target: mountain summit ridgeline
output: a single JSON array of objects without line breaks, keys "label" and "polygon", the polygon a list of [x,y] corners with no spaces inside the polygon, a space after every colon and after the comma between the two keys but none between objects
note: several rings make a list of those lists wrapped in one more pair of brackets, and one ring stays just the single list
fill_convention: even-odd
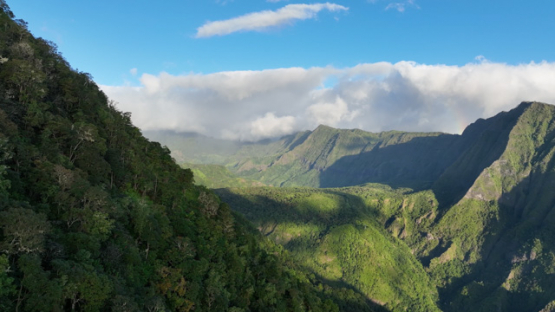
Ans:
[{"label": "mountain summit ridgeline", "polygon": [[[510,112],[504,112],[486,120],[481,119],[468,126],[461,135],[438,133],[419,133],[392,131],[377,133],[366,132],[358,129],[350,130],[337,129],[322,125],[311,131],[299,132],[274,141],[268,140],[253,143],[228,141],[209,138],[198,135],[184,135],[172,132],[159,132],[147,131],[146,135],[167,145],[172,150],[172,154],[179,162],[201,164],[215,164],[224,166],[236,176],[275,186],[340,187],[358,185],[366,183],[381,183],[396,187],[409,187],[415,189],[433,188],[448,201],[465,191],[484,169],[501,156],[507,147],[511,135],[516,136],[515,131],[522,127],[534,127],[540,125],[523,125],[529,120],[551,118],[551,105],[533,102],[524,102]],[[449,185],[448,189],[442,189],[442,185]]]},{"label": "mountain summit ridgeline", "polygon": [[[367,295],[393,310],[426,305],[402,297],[407,286],[389,276],[380,279],[395,290],[388,294],[381,293],[371,286],[377,282],[367,276],[380,276],[378,272],[368,273],[356,256],[365,253],[366,260],[379,263],[371,257],[375,254],[402,259],[396,252],[407,253],[385,242],[380,227],[410,247],[410,252],[422,265],[438,291],[439,307],[446,311],[539,311],[555,299],[555,287],[552,283],[555,257],[555,158],[555,106],[536,102],[523,102],[515,108],[487,119],[480,119],[468,126],[462,134],[388,132],[372,133],[356,130],[343,130],[320,126],[314,130],[287,136],[279,140],[256,143],[237,143],[225,153],[205,158],[219,163],[221,172],[234,173],[237,177],[284,188],[279,190],[266,187],[221,189],[216,191],[236,210],[242,213],[264,233],[290,251],[297,259],[326,278],[336,278],[360,289]],[[413,279],[422,283],[419,289],[425,289],[428,282],[413,268]],[[350,233],[355,250],[341,249],[346,242],[345,233]],[[202,137],[189,137],[190,141],[202,147]],[[406,269],[392,268],[388,270],[402,272],[409,269],[403,262],[395,262]],[[369,234],[374,242],[382,240],[382,245],[369,244]],[[341,187],[316,190],[305,187]],[[195,170],[203,173],[203,165],[196,165]],[[307,257],[307,250],[314,254],[316,258]],[[301,235],[299,239],[291,240],[296,235]],[[203,180],[210,182],[209,174]]]}]

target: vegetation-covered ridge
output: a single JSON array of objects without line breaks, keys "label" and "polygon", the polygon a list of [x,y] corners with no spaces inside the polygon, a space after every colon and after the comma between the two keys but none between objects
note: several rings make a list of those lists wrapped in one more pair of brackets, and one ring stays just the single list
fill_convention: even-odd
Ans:
[{"label": "vegetation-covered ridge", "polygon": [[202,185],[212,189],[223,188],[231,186],[238,187],[244,187],[265,186],[261,182],[238,177],[229,171],[225,166],[213,164],[196,164],[182,163],[181,166],[189,169],[194,173],[196,184]]},{"label": "vegetation-covered ridge", "polygon": [[455,177],[474,177],[471,183],[457,184],[454,195],[456,203],[448,209],[431,232],[440,239],[436,252],[443,254],[431,262],[430,267],[450,278],[443,287],[444,297],[453,299],[448,304],[448,308],[474,307],[478,311],[499,310],[538,311],[555,298],[555,286],[552,281],[555,276],[555,229],[553,225],[555,221],[555,158],[555,106],[538,103],[524,103],[515,109],[483,123],[488,129],[453,167],[447,178],[437,181],[447,187]]},{"label": "vegetation-covered ridge", "polygon": [[[437,133],[409,133],[394,131],[379,133],[371,133],[360,130],[341,130],[321,125],[313,131],[306,131],[287,136],[277,140],[268,140],[254,143],[234,142],[212,139],[197,135],[184,137],[174,133],[147,133],[147,135],[168,145],[177,159],[189,163],[218,164],[227,167],[229,171],[239,177],[258,181],[268,185],[281,186],[337,187],[360,184],[370,182],[397,184],[401,186],[419,187],[421,183],[427,187],[440,175],[443,169],[453,161],[458,150],[455,144],[460,136]],[[418,165],[430,157],[438,160],[435,166],[428,165],[424,166]],[[193,153],[182,152],[194,147],[197,152]],[[214,142],[219,142],[220,150]]]},{"label": "vegetation-covered ridge", "polygon": [[[0,249],[0,311],[266,311],[438,311],[554,311],[555,300],[555,106],[527,101],[514,109],[470,125],[461,135],[392,132],[374,133],[325,127],[259,143],[225,142],[193,136],[174,155],[198,157],[222,166],[199,166],[199,180],[218,175],[223,185],[246,183],[341,187],[337,189],[251,187],[216,190],[229,205],[207,188],[195,185],[192,172],[176,166],[168,148],[144,138],[126,113],[119,112],[86,74],[71,69],[52,43],[30,35],[23,20],[16,20],[4,1],[0,0]],[[370,182],[383,183],[352,186]]]},{"label": "vegetation-covered ridge", "polygon": [[[418,292],[403,292],[406,282],[421,283],[419,289],[437,289],[439,297],[438,306],[445,311],[550,311],[555,297],[555,226],[555,121],[555,106],[526,101],[514,109],[486,120],[479,120],[467,128],[459,140],[473,138],[465,143],[466,147],[427,190],[396,189],[383,185],[368,185],[335,189],[271,188],[235,188],[218,191],[230,204],[258,226],[260,231],[290,251],[297,262],[332,281],[338,281],[350,285],[394,310],[410,306],[411,298],[403,298],[399,293],[417,294]],[[362,265],[356,256],[363,254],[365,259],[372,259],[377,255],[387,258],[399,253],[404,247],[411,252],[393,258],[418,260],[432,284],[412,267],[413,275],[398,279],[393,276],[382,279],[372,279],[385,273]],[[332,239],[337,227],[352,229]],[[409,268],[398,261],[388,271],[397,272],[395,266],[402,266],[405,273]],[[388,266],[375,260],[371,260],[382,269]],[[364,242],[388,241],[393,243],[372,244]],[[393,289],[387,295],[376,290]],[[354,249],[348,248],[353,242],[359,245]],[[386,232],[399,240],[387,238]],[[383,287],[372,288],[377,282]],[[366,234],[357,237],[356,231]]]},{"label": "vegetation-covered ridge", "polygon": [[[410,206],[415,216],[423,212],[414,208],[415,203],[420,205],[434,199],[429,192],[411,196],[407,202],[403,201],[407,194],[379,185],[362,187],[337,189],[294,188],[283,188],[267,187],[220,189],[216,191],[232,208],[242,213],[257,226],[262,233],[291,252],[291,256],[294,261],[315,274],[322,277],[330,285],[347,285],[363,293],[374,301],[383,305],[393,311],[439,311],[437,304],[438,294],[435,286],[421,264],[406,243],[390,234],[384,227],[387,220],[395,213],[400,205]],[[426,205],[418,209],[428,209]]]},{"label": "vegetation-covered ridge", "polygon": [[[442,205],[452,204],[462,197],[483,169],[498,157],[503,150],[503,145],[521,113],[533,106],[531,102],[526,102],[509,112],[503,112],[487,120],[480,119],[467,127],[461,136],[441,133],[416,133],[395,131],[372,133],[356,129],[351,130],[337,129],[321,125],[313,131],[300,132],[277,140],[268,140],[252,143],[221,140],[190,134],[185,136],[171,132],[149,132],[147,135],[167,144],[178,161],[190,164],[213,164],[225,166],[231,174],[249,181],[258,181],[266,185],[281,186],[338,187],[358,185],[366,183],[381,183],[396,187],[407,187],[420,190],[434,188]],[[233,183],[222,182],[219,176],[212,177],[209,172],[204,182],[217,181],[222,185],[233,187]],[[534,103],[539,106],[549,104]]]},{"label": "vegetation-covered ridge", "polygon": [[87,74],[73,70],[51,43],[30,34],[24,21],[16,19],[5,2],[0,0],[0,311],[338,311],[338,305],[347,310],[372,311],[362,295],[352,290],[321,284],[316,276],[303,273],[281,248],[263,237],[208,189],[194,185],[192,172],[176,165],[168,149],[146,139],[131,123],[129,114],[119,112]]}]

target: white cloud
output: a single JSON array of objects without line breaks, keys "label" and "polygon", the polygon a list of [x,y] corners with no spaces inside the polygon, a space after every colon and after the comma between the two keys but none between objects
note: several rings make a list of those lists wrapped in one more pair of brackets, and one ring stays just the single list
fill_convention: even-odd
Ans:
[{"label": "white cloud", "polygon": [[392,9],[397,10],[397,11],[402,13],[403,12],[406,10],[406,7],[411,6],[419,9],[420,7],[416,4],[414,0],[408,0],[404,2],[392,2],[388,4],[385,8],[385,10],[389,10]]},{"label": "white cloud", "polygon": [[[301,130],[314,129],[319,123],[342,128],[358,128],[374,132],[388,130],[461,132],[465,126],[479,118],[490,117],[503,110],[512,109],[522,101],[535,100],[555,104],[555,63],[548,62],[511,65],[481,61],[462,66],[428,65],[411,62],[362,64],[349,68],[339,69],[331,67],[319,68],[289,68],[255,71],[239,71],[175,76],[164,73],[158,75],[142,74],[140,87],[124,86],[111,87],[101,86],[107,95],[116,101],[120,110],[132,112],[132,121],[143,130],[165,129],[179,131],[192,131],[211,136],[247,140],[255,140],[283,135]],[[330,80],[336,84],[322,87]]]},{"label": "white cloud", "polygon": [[196,38],[227,35],[239,31],[259,31],[278,26],[291,23],[296,20],[302,20],[315,18],[318,13],[323,10],[333,11],[331,12],[348,10],[348,8],[343,6],[327,2],[328,3],[306,4],[289,4],[282,8],[275,11],[268,10],[264,11],[251,13],[227,20],[208,22],[197,29]]},{"label": "white cloud", "polygon": [[137,68],[131,68],[133,69],[129,69],[131,70],[129,71],[131,75],[136,76],[138,71]]},{"label": "white cloud", "polygon": [[215,2],[222,5],[226,5],[228,3],[233,2],[233,0],[216,0]]},{"label": "white cloud", "polygon": [[404,12],[405,10],[405,3],[391,3],[386,6],[385,10],[395,9],[396,10],[399,12]]},{"label": "white cloud", "polygon": [[[261,138],[278,137],[294,132],[295,126],[296,118],[292,116],[288,116],[276,117],[273,112],[267,112],[264,117],[261,117],[251,122],[250,127],[250,131],[249,136],[242,139],[252,139],[256,140]],[[226,136],[232,139],[237,137],[236,135],[230,133]]]},{"label": "white cloud", "polygon": [[358,111],[349,111],[348,105],[341,97],[337,96],[334,102],[329,102],[324,100],[316,94],[316,98],[320,98],[315,102],[317,103],[312,105],[307,108],[307,116],[310,121],[314,124],[322,124],[334,127],[338,125],[342,121],[352,121],[354,117],[358,114]]}]

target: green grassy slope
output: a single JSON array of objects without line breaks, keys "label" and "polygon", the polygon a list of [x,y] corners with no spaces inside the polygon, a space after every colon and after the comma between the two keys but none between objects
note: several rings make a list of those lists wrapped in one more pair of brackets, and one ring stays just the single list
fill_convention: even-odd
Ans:
[{"label": "green grassy slope", "polygon": [[[455,190],[446,199],[445,192],[437,192],[439,209],[429,215],[423,214],[414,221],[399,213],[385,225],[394,234],[399,232],[395,227],[399,224],[411,224],[419,230],[413,233],[405,232],[403,238],[425,266],[432,279],[439,288],[441,308],[447,311],[538,311],[555,298],[554,270],[555,258],[554,230],[555,212],[555,159],[555,106],[538,103],[523,103],[516,109],[479,123],[482,135],[446,172],[433,186],[440,191],[451,188]],[[431,225],[424,229],[419,221],[423,217],[430,219]]]},{"label": "green grassy slope", "polygon": [[[238,175],[252,178],[273,186],[302,186],[321,187],[354,185],[369,182],[397,181],[401,184],[412,178],[417,179],[421,174],[430,176],[420,180],[432,180],[437,173],[429,172],[431,167],[421,170],[411,170],[420,160],[417,156],[423,153],[429,154],[431,150],[427,148],[422,148],[419,143],[412,142],[423,138],[432,145],[443,145],[437,149],[444,150],[444,144],[448,142],[438,133],[424,134],[420,133],[386,132],[377,134],[358,130],[342,130],[324,126],[320,126],[307,136],[305,140],[290,150],[277,157],[265,167],[253,170],[248,166],[244,166],[242,162],[249,162],[245,159],[233,166],[232,170]],[[392,160],[390,156],[400,146],[406,146],[403,159]],[[407,177],[408,172],[414,172],[413,176]],[[401,175],[406,175],[401,180]]]},{"label": "green grassy slope", "polygon": [[444,289],[455,301],[445,308],[456,310],[470,306],[483,311],[494,309],[528,311],[538,311],[555,297],[554,273],[555,253],[554,227],[555,215],[555,159],[555,106],[537,103],[524,103],[515,111],[521,111],[515,123],[508,127],[509,132],[500,156],[482,171],[462,199],[447,212],[436,228],[437,235],[442,235],[446,242],[450,242],[457,251],[449,262],[432,261],[432,269],[436,272],[455,263],[468,275]]},{"label": "green grassy slope", "polygon": [[215,164],[221,164],[225,163],[227,157],[236,153],[241,147],[240,142],[214,139],[193,133],[178,133],[171,131],[143,131],[143,135],[149,139],[170,147],[172,152],[172,157],[179,163]]},{"label": "green grassy slope", "polygon": [[212,189],[231,187],[241,187],[264,186],[263,183],[238,177],[230,172],[227,168],[221,165],[207,164],[196,164],[182,163],[180,167],[191,169],[194,175],[195,183],[198,185],[202,185]]},{"label": "green grassy slope", "polygon": [[[487,120],[479,120],[467,128],[462,135],[453,135],[438,133],[410,133],[394,131],[379,133],[372,133],[359,130],[342,130],[321,125],[313,131],[302,132],[273,141],[269,140],[255,143],[235,142],[212,139],[200,136],[181,138],[176,134],[152,134],[172,149],[174,157],[185,160],[190,163],[217,164],[227,167],[230,172],[243,178],[259,181],[268,185],[281,186],[337,187],[357,185],[367,183],[381,183],[397,187],[408,187],[414,189],[433,189],[443,207],[452,205],[461,199],[482,171],[500,157],[507,143],[511,129],[527,106],[522,105],[509,112],[504,112]],[[187,157],[183,156],[183,150],[189,153]]]},{"label": "green grassy slope", "polygon": [[302,132],[273,141],[269,140],[255,143],[235,142],[207,138],[200,136],[183,136],[173,133],[154,132],[149,135],[170,147],[175,158],[189,163],[213,164],[224,165],[233,174],[247,179],[259,181],[268,185],[281,186],[340,187],[373,182],[417,189],[429,188],[466,150],[476,138],[480,137],[486,129],[475,125],[471,131],[466,131],[463,136],[438,133],[410,133],[395,131],[372,133],[356,129],[352,130],[336,129],[321,125],[313,131]]},{"label": "green grassy slope", "polygon": [[[313,131],[302,132],[273,141],[246,143],[212,139],[200,136],[180,138],[178,134],[150,133],[150,137],[158,139],[172,150],[172,154],[177,160],[190,163],[215,164],[224,165],[233,173],[241,177],[262,182],[267,185],[284,186],[332,187],[353,185],[370,182],[390,183],[404,186],[419,187],[429,186],[456,157],[465,144],[455,145],[461,140],[460,136],[437,133],[409,133],[394,131],[379,133],[372,133],[359,130],[341,130],[321,125]],[[429,164],[422,166],[423,160],[436,159],[433,165]],[[186,155],[185,151],[196,151]]]},{"label": "green grassy slope", "polygon": [[[275,188],[251,188],[220,191],[225,198],[230,198],[231,206],[257,224],[260,231],[290,251],[296,261],[332,282],[346,283],[394,310],[401,309],[412,300],[398,294],[419,294],[403,283],[428,280],[422,275],[428,274],[429,281],[419,285],[419,289],[437,289],[439,293],[438,306],[445,311],[538,311],[544,308],[549,310],[555,297],[555,191],[555,106],[539,103],[522,103],[519,107],[486,120],[480,120],[468,128],[462,138],[472,137],[463,153],[444,172],[430,190],[415,192],[409,189],[394,190],[382,184],[333,189]],[[383,272],[416,272],[396,277]],[[416,271],[411,265],[419,262],[425,269]],[[394,265],[388,262],[389,257],[397,259]]]},{"label": "green grassy slope", "polygon": [[218,194],[231,205],[232,209],[242,213],[257,226],[261,232],[290,251],[292,259],[307,269],[326,280],[330,285],[346,285],[354,288],[367,296],[375,302],[383,305],[393,311],[439,311],[436,306],[437,292],[423,268],[406,244],[390,235],[382,226],[403,201],[404,195],[381,186],[345,189],[275,188],[268,187],[256,188],[218,190]]},{"label": "green grassy slope", "polygon": [[178,133],[171,131],[144,131],[145,137],[170,147],[172,151],[172,155],[178,163],[209,164],[215,164],[232,166],[236,165],[243,160],[252,159],[250,163],[261,164],[267,165],[278,156],[289,150],[304,140],[307,136],[309,132],[301,132],[291,135],[285,136],[278,140],[265,140],[254,143],[216,139],[193,133]]}]

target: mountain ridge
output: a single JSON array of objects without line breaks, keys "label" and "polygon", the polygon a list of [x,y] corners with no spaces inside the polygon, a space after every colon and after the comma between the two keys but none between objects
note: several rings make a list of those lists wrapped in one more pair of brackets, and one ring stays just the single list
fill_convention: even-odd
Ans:
[{"label": "mountain ridge", "polygon": [[[495,144],[495,140],[507,140],[508,132],[500,133],[509,129],[510,123],[535,102],[524,102],[510,112],[503,112],[486,120],[480,119],[469,125],[461,135],[448,134],[437,132],[426,133],[393,131],[374,133],[356,129],[336,129],[322,124],[312,131],[305,131],[286,136],[278,140],[269,140],[259,143],[244,143],[219,140],[225,148],[226,144],[234,144],[234,150],[213,156],[218,150],[202,150],[203,141],[216,140],[200,138],[192,145],[184,142],[180,145],[175,143],[179,136],[175,134],[170,141],[161,136],[155,138],[168,145],[175,155],[181,154],[181,150],[189,146],[196,149],[198,155],[189,155],[186,162],[193,163],[199,162],[222,165],[237,176],[275,186],[343,187],[367,183],[383,183],[393,186],[421,189],[433,187],[442,201],[452,202],[468,185],[492,159],[481,160],[482,155],[489,154],[488,150],[502,143]],[[443,182],[451,177],[457,177],[461,182],[453,189],[442,189]],[[476,168],[466,168],[464,163],[472,164]],[[493,153],[489,157],[497,157]]]},{"label": "mountain ridge", "polygon": [[[535,102],[524,102],[513,109],[473,123],[459,136],[446,135],[420,136],[400,135],[396,133],[383,134],[384,140],[362,133],[364,144],[348,135],[356,130],[336,130],[329,127],[321,127],[291,151],[284,153],[290,163],[296,159],[297,176],[338,168],[333,178],[343,175],[358,182],[378,182],[403,191],[402,195],[386,192],[382,194],[372,190],[373,186],[350,186],[340,189],[322,189],[318,192],[344,192],[358,196],[364,204],[358,208],[362,211],[371,207],[379,212],[375,217],[390,234],[403,241],[422,264],[439,291],[439,307],[445,311],[537,311],[552,306],[555,295],[554,275],[555,255],[555,191],[555,105]],[[280,241],[280,237],[294,233],[298,229],[281,220],[281,214],[288,213],[292,201],[298,200],[297,190],[285,188],[281,191],[262,188],[217,190],[222,196],[230,201],[232,208],[242,213],[255,224],[273,224],[274,232],[269,236],[303,260],[303,253],[296,247]],[[342,144],[346,146],[353,141],[357,152],[342,157],[330,166],[326,161],[334,159],[333,150]],[[333,202],[315,201],[314,209],[324,214]],[[265,211],[263,202],[285,202],[286,206],[270,205],[277,212]],[[353,259],[346,257],[336,265],[351,267]],[[368,289],[345,274],[342,279],[364,289]],[[412,176],[420,179],[413,184],[399,179]],[[321,246],[317,236],[305,246]],[[306,209],[303,201],[293,204],[294,209]],[[376,178],[365,180],[354,174],[372,176]],[[384,303],[396,308],[390,296]],[[271,169],[265,169],[256,173],[261,177]],[[388,253],[388,249],[380,251],[370,248],[369,253],[375,252]],[[383,168],[384,164],[390,164],[392,168]],[[251,214],[259,210],[256,218]],[[315,148],[310,151],[308,143]]]},{"label": "mountain ridge", "polygon": [[[257,143],[238,143],[188,135],[180,155],[218,164],[198,168],[198,181],[210,171],[226,184],[244,184],[249,187],[212,190],[194,184],[193,173],[175,164],[167,147],[145,138],[131,122],[130,114],[120,112],[87,74],[72,69],[53,44],[30,34],[23,20],[16,20],[4,0],[0,0],[0,56],[0,309],[16,311],[317,311],[466,311],[550,311],[555,305],[555,106],[527,101],[512,110],[472,124],[460,135],[397,132],[370,133],[358,129],[342,130],[321,125],[317,129]],[[274,186],[345,186],[334,189],[254,187],[263,182]]]},{"label": "mountain ridge", "polygon": [[2,60],[0,66],[0,311],[7,311],[273,311],[304,311],[335,312],[339,309],[361,311],[383,311],[381,307],[367,303],[366,297],[353,290],[326,285],[288,259],[282,248],[264,237],[242,216],[234,212],[211,191],[195,184],[192,172],[177,165],[170,155],[169,149],[142,136],[140,130],[132,124],[130,114],[120,112],[87,74],[72,69],[53,43],[32,36],[23,20],[16,20],[4,0],[0,0],[0,53]]}]

